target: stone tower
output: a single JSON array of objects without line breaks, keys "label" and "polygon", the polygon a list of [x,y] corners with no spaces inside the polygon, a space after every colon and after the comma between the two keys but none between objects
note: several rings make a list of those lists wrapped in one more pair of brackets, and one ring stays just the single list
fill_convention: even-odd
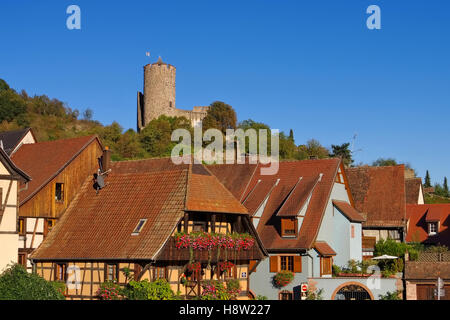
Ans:
[{"label": "stone tower", "polygon": [[171,116],[183,116],[190,120],[193,126],[198,124],[207,114],[208,107],[194,107],[193,111],[178,109],[175,106],[176,84],[176,68],[172,65],[164,63],[160,57],[157,62],[150,64],[144,65],[144,94],[138,91],[137,104],[137,128],[139,132],[142,129],[152,120],[157,118],[162,115]]},{"label": "stone tower", "polygon": [[176,90],[175,86],[176,68],[169,64],[164,63],[160,57],[157,62],[152,64],[148,64],[144,66],[144,94],[138,92],[138,130],[142,129],[147,123],[163,114],[168,115],[172,115],[174,113],[175,105],[175,100]]}]

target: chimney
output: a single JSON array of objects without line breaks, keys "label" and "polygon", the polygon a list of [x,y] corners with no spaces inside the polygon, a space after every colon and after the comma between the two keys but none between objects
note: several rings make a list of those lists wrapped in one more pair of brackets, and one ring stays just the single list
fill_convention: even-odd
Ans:
[{"label": "chimney", "polygon": [[108,171],[110,167],[111,151],[110,151],[108,146],[105,146],[104,151],[103,149],[103,154],[101,158],[102,170],[102,172],[104,172]]}]

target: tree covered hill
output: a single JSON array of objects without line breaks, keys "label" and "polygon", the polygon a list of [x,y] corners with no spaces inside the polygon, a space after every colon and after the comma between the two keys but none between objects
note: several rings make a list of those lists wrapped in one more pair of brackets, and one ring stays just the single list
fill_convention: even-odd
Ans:
[{"label": "tree covered hill", "polygon": [[[104,125],[93,119],[93,111],[87,108],[81,115],[79,109],[72,109],[60,100],[43,95],[29,96],[25,90],[18,92],[9,86],[6,81],[0,79],[0,132],[29,127],[33,129],[38,141],[46,141],[95,134],[99,136],[104,144],[111,148],[113,160],[132,159],[138,159],[152,157],[168,156],[176,142],[171,142],[171,132],[177,128],[184,128],[192,131],[193,129],[187,119],[183,117],[169,117],[163,116],[150,122],[142,131],[138,133],[132,129],[125,131],[116,121],[109,125]],[[267,129],[270,136],[270,127],[263,123],[259,123],[249,119],[238,123],[236,114],[233,108],[225,103],[217,101],[212,103],[207,116],[204,120],[204,130],[213,127],[224,132],[227,128],[260,129]],[[312,139],[303,145],[295,145],[292,129],[289,134],[280,133],[280,158],[285,159],[306,159],[311,157],[320,158],[330,157],[330,152],[317,141]]]}]

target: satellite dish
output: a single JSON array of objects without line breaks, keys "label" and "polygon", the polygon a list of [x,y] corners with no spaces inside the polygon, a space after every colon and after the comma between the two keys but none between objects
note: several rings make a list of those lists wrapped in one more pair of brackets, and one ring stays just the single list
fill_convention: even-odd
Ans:
[{"label": "satellite dish", "polygon": [[105,185],[104,179],[102,175],[98,175],[96,181],[99,188],[100,189],[102,189]]}]

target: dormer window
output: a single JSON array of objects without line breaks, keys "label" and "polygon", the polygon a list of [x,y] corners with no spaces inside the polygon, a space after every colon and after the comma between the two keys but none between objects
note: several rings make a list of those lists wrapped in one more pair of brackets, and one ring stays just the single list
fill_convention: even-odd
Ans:
[{"label": "dormer window", "polygon": [[438,222],[431,222],[429,223],[428,224],[428,230],[429,235],[436,235],[438,231]]},{"label": "dormer window", "polygon": [[281,221],[281,233],[282,237],[296,237],[296,233],[297,219],[295,218],[282,218]]},{"label": "dormer window", "polygon": [[132,235],[139,235],[139,234],[141,231],[147,220],[148,219],[140,219],[136,227],[132,233]]}]

